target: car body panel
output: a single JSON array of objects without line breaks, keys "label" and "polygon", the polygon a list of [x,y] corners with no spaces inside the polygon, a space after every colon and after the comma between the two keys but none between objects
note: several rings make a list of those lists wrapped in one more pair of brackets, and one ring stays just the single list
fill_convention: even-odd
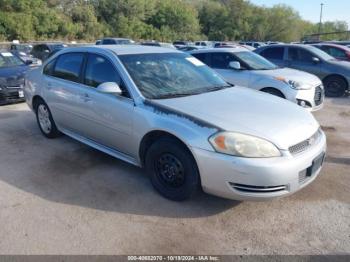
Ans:
[{"label": "car body panel", "polygon": [[[304,187],[294,185],[299,173],[310,165],[310,159],[315,159],[321,151],[325,151],[326,144],[324,136],[309,150],[294,157],[289,152],[289,147],[308,139],[319,129],[319,124],[309,112],[287,101],[259,92],[241,87],[231,87],[218,91],[170,99],[147,99],[141,94],[125,69],[118,58],[118,54],[168,53],[169,52],[178,53],[178,51],[155,47],[142,46],[142,52],[136,47],[103,46],[105,47],[82,47],[63,50],[51,57],[44,66],[57,56],[70,52],[97,53],[110,57],[130,92],[130,98],[101,93],[82,84],[60,79],[56,77],[43,75],[43,67],[31,71],[26,78],[25,95],[28,104],[33,110],[33,98],[38,95],[47,103],[59,130],[77,140],[104,152],[138,166],[143,166],[140,146],[145,136],[155,131],[162,131],[174,136],[184,143],[193,155],[199,168],[203,188],[206,192],[234,199],[259,200],[287,195]],[[273,158],[243,158],[217,153],[209,141],[210,136],[222,131],[238,132],[263,138],[275,144],[280,149],[282,156]],[[290,190],[273,195],[249,195],[228,190],[228,182],[253,183],[264,185],[280,183],[281,182],[294,186]],[[292,168],[286,175],[282,171],[287,171],[288,167]],[[263,176],[258,177],[261,171]]]}]

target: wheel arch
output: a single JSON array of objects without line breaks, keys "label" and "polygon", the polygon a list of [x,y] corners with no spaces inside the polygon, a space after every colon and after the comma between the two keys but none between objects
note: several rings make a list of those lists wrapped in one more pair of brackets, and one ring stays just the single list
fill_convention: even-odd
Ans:
[{"label": "wheel arch", "polygon": [[163,130],[151,130],[143,136],[139,145],[139,157],[141,166],[144,166],[145,162],[145,158],[147,151],[151,145],[159,139],[161,138],[165,138],[167,137],[175,140],[184,146],[192,156],[197,165],[196,159],[192,151],[188,145],[188,144],[183,141],[182,139],[175,135],[167,131]]},{"label": "wheel arch", "polygon": [[40,101],[46,102],[45,101],[40,95],[35,95],[34,97],[33,95],[32,102],[32,107],[35,112],[37,106]]}]

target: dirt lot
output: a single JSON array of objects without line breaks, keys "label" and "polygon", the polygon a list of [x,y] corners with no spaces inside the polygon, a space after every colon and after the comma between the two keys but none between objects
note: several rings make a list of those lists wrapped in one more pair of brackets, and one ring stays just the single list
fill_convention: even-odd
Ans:
[{"label": "dirt lot", "polygon": [[0,254],[7,254],[190,254],[350,254],[350,98],[326,100],[325,108],[315,114],[327,133],[329,147],[327,160],[321,175],[314,183],[291,197],[270,202],[238,202],[221,199],[204,194],[200,194],[190,201],[182,203],[171,202],[161,197],[154,191],[142,170],[115,159],[66,137],[53,140],[48,140],[41,135],[35,121],[34,114],[23,104],[0,107]]}]

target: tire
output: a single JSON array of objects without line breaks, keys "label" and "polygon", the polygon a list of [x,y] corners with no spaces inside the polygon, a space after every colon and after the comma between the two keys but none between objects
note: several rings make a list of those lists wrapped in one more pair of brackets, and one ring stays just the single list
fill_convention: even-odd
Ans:
[{"label": "tire", "polygon": [[274,88],[265,88],[260,91],[267,93],[268,93],[275,96],[285,99],[285,97],[282,92],[281,92],[278,90]]},{"label": "tire", "polygon": [[57,128],[57,127],[52,117],[51,111],[50,110],[46,103],[42,100],[40,100],[37,104],[35,108],[37,122],[40,129],[43,135],[48,138],[55,138],[60,136],[61,134]]},{"label": "tire", "polygon": [[146,170],[150,177],[151,182],[155,189],[164,197],[174,201],[183,201],[190,198],[199,188],[200,182],[198,168],[192,155],[186,147],[176,140],[171,138],[161,138],[153,143],[146,152],[145,163]]},{"label": "tire", "polygon": [[327,77],[324,81],[325,91],[325,96],[330,97],[342,97],[345,95],[347,88],[347,83],[342,77],[338,76],[329,76],[331,77]]}]

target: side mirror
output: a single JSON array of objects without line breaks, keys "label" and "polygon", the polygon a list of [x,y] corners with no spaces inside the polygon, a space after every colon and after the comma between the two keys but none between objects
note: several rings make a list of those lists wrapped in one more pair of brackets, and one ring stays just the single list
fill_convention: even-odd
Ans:
[{"label": "side mirror", "polygon": [[121,95],[122,93],[122,92],[118,84],[114,82],[107,82],[103,83],[98,86],[97,85],[97,90],[102,93],[111,94]]},{"label": "side mirror", "polygon": [[313,57],[312,60],[315,64],[320,63],[320,59],[316,57]]},{"label": "side mirror", "polygon": [[240,62],[235,61],[231,61],[229,64],[229,67],[236,70],[240,70],[241,68]]},{"label": "side mirror", "polygon": [[26,60],[25,63],[26,65],[30,65],[33,64],[33,60]]}]

